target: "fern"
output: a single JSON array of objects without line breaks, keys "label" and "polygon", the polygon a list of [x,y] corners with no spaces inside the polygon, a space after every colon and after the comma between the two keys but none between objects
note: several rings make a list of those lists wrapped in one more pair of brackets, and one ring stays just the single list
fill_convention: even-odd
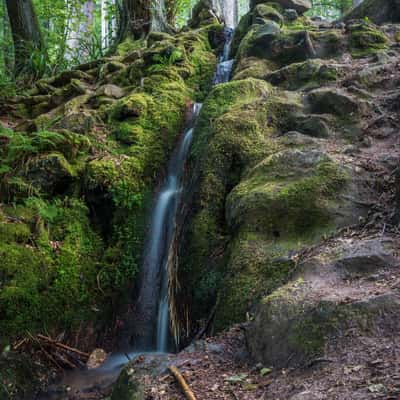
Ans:
[{"label": "fern", "polygon": [[161,55],[158,54],[153,57],[153,60],[157,62],[156,63],[148,68],[149,72],[160,72],[171,66],[175,65],[176,64],[183,59],[183,55],[180,49],[174,49],[169,56],[165,56]]},{"label": "fern", "polygon": [[52,149],[57,148],[57,146],[65,142],[65,137],[58,133],[44,130],[40,131],[34,133],[32,139],[33,146],[37,148],[40,151]]},{"label": "fern", "polygon": [[33,209],[37,216],[44,220],[47,223],[52,223],[56,221],[62,211],[61,206],[61,200],[56,199],[51,203],[37,197],[29,197],[25,202],[26,206]]}]

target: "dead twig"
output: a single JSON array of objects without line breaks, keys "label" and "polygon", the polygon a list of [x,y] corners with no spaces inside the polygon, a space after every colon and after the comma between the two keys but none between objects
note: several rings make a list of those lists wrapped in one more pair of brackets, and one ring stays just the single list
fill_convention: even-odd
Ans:
[{"label": "dead twig", "polygon": [[172,373],[185,395],[188,400],[196,400],[196,398],[194,394],[188,385],[180,372],[177,367],[173,366],[171,366],[167,369]]}]

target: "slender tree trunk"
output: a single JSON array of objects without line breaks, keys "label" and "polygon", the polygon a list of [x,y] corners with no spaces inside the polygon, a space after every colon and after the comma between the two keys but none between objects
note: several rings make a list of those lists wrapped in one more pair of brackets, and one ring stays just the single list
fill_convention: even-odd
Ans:
[{"label": "slender tree trunk", "polygon": [[[116,5],[115,0],[101,0],[101,33],[102,45],[103,49],[109,48],[112,42],[116,29],[116,20],[115,13]],[[112,11],[110,14],[110,7]]]},{"label": "slender tree trunk", "polygon": [[41,34],[37,17],[31,0],[6,0],[6,4],[11,27],[15,50],[15,72],[17,76],[25,69],[26,63],[30,56],[31,52],[35,49],[43,51],[44,47],[43,40]]},{"label": "slender tree trunk", "polygon": [[88,54],[88,49],[84,46],[88,44],[87,40],[90,34],[93,23],[94,7],[94,0],[86,0],[79,8],[74,10],[71,14],[72,16],[69,21],[69,32],[67,42],[68,51],[67,52],[67,57],[69,60],[76,58],[78,62],[83,60]]}]

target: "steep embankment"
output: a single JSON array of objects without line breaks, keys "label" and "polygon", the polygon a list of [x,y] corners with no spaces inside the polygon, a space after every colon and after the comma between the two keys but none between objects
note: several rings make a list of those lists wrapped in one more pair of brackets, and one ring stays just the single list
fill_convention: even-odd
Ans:
[{"label": "steep embankment", "polygon": [[[177,364],[199,398],[220,399],[226,398],[337,399],[397,398],[400,394],[397,354],[399,350],[400,277],[398,179],[399,155],[399,48],[400,26],[393,23],[377,26],[365,19],[332,24],[300,16],[307,1],[278,1],[274,3],[255,1],[238,26],[232,48],[235,64],[232,81],[214,88],[206,99],[195,132],[191,157],[187,214],[180,242],[178,279],[181,284],[176,303],[181,305],[180,314],[192,322],[182,321],[182,331],[189,336],[214,318],[213,328],[220,330],[238,322],[248,321],[237,329],[209,341],[200,341],[176,356],[167,359],[139,358],[126,368],[115,390],[115,400],[126,388],[125,381],[142,382],[144,392],[157,398],[181,398],[172,379],[165,375],[165,365]],[[387,7],[387,17],[394,18],[393,10]]]},{"label": "steep embankment", "polygon": [[[138,267],[140,261],[148,211],[151,206],[153,193],[184,126],[192,101],[201,101],[209,90],[216,63],[216,55],[223,39],[223,27],[211,16],[205,15],[201,27],[175,35],[151,33],[146,41],[126,42],[119,46],[117,55],[83,65],[54,77],[37,82],[25,95],[7,100],[0,105],[0,258],[0,350],[20,339],[29,338],[19,345],[18,351],[36,349],[46,363],[65,366],[64,361],[50,356],[32,338],[38,333],[45,333],[88,352],[98,345],[109,347],[123,328],[120,318],[124,310],[131,310]],[[11,396],[31,387],[40,368],[25,366],[25,360],[15,359],[15,369],[12,352],[0,360],[0,398],[5,390]]]}]

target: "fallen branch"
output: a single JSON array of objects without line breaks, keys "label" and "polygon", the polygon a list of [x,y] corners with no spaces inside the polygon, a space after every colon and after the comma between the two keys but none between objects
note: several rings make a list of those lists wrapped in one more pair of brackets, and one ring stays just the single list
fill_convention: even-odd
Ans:
[{"label": "fallen branch", "polygon": [[81,351],[56,341],[46,336],[39,334],[38,333],[37,338],[46,342],[54,346],[67,351],[77,354],[86,359],[88,359],[90,355],[90,354]]},{"label": "fallen branch", "polygon": [[174,366],[170,366],[168,369],[173,375],[177,381],[179,385],[183,391],[185,395],[188,400],[196,400],[196,398],[194,394],[186,382],[179,370]]},{"label": "fallen branch", "polygon": [[28,332],[28,336],[31,338],[32,342],[33,342],[37,343],[40,348],[42,352],[50,361],[52,363],[56,366],[55,367],[61,371],[63,371],[63,369],[59,364],[54,358],[53,356],[46,351],[38,339],[34,337]]}]

